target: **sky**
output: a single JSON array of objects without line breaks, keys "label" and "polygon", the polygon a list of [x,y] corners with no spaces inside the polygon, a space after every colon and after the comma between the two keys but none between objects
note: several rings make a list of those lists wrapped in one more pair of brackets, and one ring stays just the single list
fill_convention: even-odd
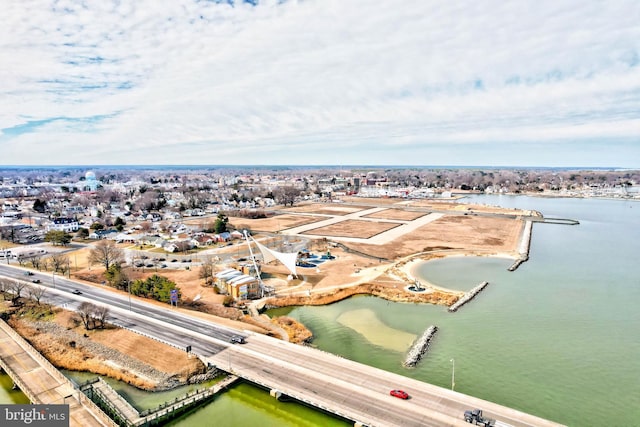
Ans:
[{"label": "sky", "polygon": [[640,167],[640,0],[523,0],[519,1],[343,0],[220,1],[192,0],[3,0],[0,21],[0,165],[439,165]]}]

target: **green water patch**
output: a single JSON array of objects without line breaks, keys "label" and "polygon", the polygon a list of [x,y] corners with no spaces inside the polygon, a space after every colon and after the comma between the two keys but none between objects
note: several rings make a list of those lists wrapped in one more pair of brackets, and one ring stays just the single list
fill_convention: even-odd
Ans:
[{"label": "green water patch", "polygon": [[[353,424],[297,402],[281,402],[270,396],[268,391],[248,383],[239,383],[220,393],[212,400],[195,408],[164,425],[185,427],[200,426],[232,427],[248,425],[259,425],[263,427],[319,427],[323,426],[336,427],[348,426]],[[205,387],[210,387],[221,379],[218,379],[199,384],[182,386],[168,391],[152,392],[141,390],[119,381],[103,377],[105,381],[138,410],[155,409],[158,405],[171,402],[191,391]],[[79,383],[95,378],[95,374],[83,372],[62,371],[66,376]]]},{"label": "green water patch", "polygon": [[0,404],[26,404],[30,403],[30,402],[26,395],[16,388],[16,390],[12,389],[13,385],[13,381],[8,374],[2,373],[0,376]]},{"label": "green water patch", "polygon": [[403,352],[407,350],[416,339],[416,335],[397,329],[388,326],[380,320],[375,312],[370,309],[358,309],[356,310],[346,311],[336,318],[339,323],[355,331],[361,335],[369,342],[383,348],[399,352]]},{"label": "green water patch", "polygon": [[[167,404],[181,398],[187,394],[199,390],[210,387],[224,378],[223,376],[203,383],[186,385],[174,388],[170,390],[152,392],[139,389],[121,381],[116,380],[103,376],[102,379],[106,382],[119,394],[136,409],[139,411],[152,410],[163,404]],[[62,373],[69,378],[79,384],[97,377],[94,373],[69,371],[63,370]]]},{"label": "green water patch", "polygon": [[281,402],[270,396],[268,391],[247,383],[240,383],[218,397],[212,402],[195,410],[184,417],[167,424],[169,426],[183,427],[215,425],[217,427],[231,427],[257,425],[261,427],[317,427],[321,426],[336,427],[350,426],[354,424],[293,401],[289,402]]}]

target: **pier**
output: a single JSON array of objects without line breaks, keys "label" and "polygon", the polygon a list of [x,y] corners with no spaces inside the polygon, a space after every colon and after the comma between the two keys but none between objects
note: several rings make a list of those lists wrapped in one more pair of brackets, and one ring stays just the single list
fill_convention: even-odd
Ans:
[{"label": "pier", "polygon": [[471,300],[485,288],[489,283],[488,281],[484,281],[465,294],[455,303],[448,308],[448,312],[454,312],[458,310],[462,306]]},{"label": "pier", "polygon": [[565,218],[544,218],[546,217],[539,218],[533,217],[529,220],[541,223],[557,224],[566,225],[579,225],[580,223],[578,220]]},{"label": "pier", "polygon": [[239,378],[233,375],[229,376],[213,386],[193,391],[170,402],[166,402],[153,409],[140,412],[136,409],[102,379],[96,378],[81,385],[80,389],[94,401],[105,409],[119,425],[135,427],[154,425],[165,422],[200,404],[207,402],[220,392],[238,380]]},{"label": "pier", "polygon": [[410,368],[415,367],[417,364],[427,352],[434,336],[438,329],[434,324],[424,331],[424,332],[413,344],[408,352],[404,362],[403,361],[403,366]]}]

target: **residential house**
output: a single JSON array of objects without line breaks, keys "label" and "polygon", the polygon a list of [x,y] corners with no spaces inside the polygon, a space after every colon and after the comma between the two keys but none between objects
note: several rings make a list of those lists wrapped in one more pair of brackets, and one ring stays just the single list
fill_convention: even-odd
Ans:
[{"label": "residential house", "polygon": [[47,226],[47,231],[63,231],[68,233],[71,232],[76,232],[79,228],[79,224],[77,220],[72,218],[55,218],[51,224]]},{"label": "residential house", "polygon": [[89,234],[89,238],[97,240],[102,239],[115,239],[118,234],[118,230],[108,229],[106,230],[96,230],[93,232]]}]

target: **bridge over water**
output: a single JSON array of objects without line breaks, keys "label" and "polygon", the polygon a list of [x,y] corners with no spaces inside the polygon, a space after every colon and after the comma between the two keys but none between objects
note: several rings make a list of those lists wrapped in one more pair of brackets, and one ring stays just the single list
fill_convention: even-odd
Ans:
[{"label": "bridge over water", "polygon": [[[355,425],[382,426],[467,426],[462,417],[465,409],[482,408],[487,416],[499,420],[500,425],[551,427],[559,424],[503,406],[359,363],[309,347],[292,344],[278,339],[248,332],[243,332],[192,316],[185,311],[161,307],[141,301],[128,301],[126,297],[101,289],[66,280],[56,286],[82,290],[83,296],[79,297],[61,289],[49,289],[48,298],[54,303],[61,303],[57,298],[64,294],[64,300],[90,298],[95,304],[105,304],[110,308],[110,322],[180,348],[192,347],[192,352],[207,363],[273,391],[274,395],[284,395],[353,421]],[[406,401],[390,396],[389,391],[397,388],[405,389],[412,397]],[[246,336],[246,344],[232,344],[229,339],[238,333]],[[24,381],[26,389],[38,383],[37,378],[25,376]],[[61,402],[67,395],[65,391],[49,398]],[[23,350],[17,349],[7,354],[0,353],[0,357],[4,360]],[[53,382],[46,390],[60,386]],[[6,346],[0,341],[3,352]],[[0,274],[5,270],[0,265]]]},{"label": "bridge over water", "polygon": [[[490,402],[349,360],[329,353],[255,334],[247,337],[247,344],[238,344],[203,359],[219,368],[269,389],[275,397],[287,396],[328,412],[353,421],[354,425],[418,427],[429,426],[469,426],[463,419],[463,414],[466,409],[482,408],[486,416],[499,420],[498,425],[520,427],[530,426],[545,427],[560,426],[560,424]],[[398,388],[407,391],[412,398],[405,401],[389,395],[390,390]]]},{"label": "bridge over water", "polygon": [[0,319],[0,367],[11,377],[15,384],[29,399],[34,404],[69,404],[70,425],[81,427],[118,427],[107,415],[82,393],[73,386],[73,384],[28,343],[4,322]]}]

